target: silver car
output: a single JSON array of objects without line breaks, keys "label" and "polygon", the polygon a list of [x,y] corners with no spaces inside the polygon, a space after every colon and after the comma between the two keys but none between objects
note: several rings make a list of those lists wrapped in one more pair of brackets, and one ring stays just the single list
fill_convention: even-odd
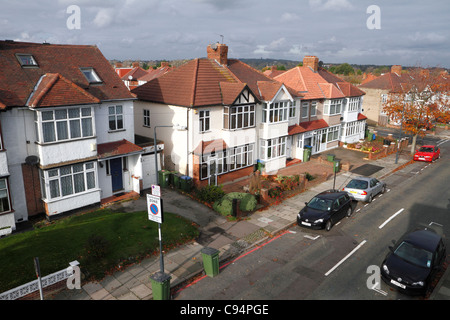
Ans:
[{"label": "silver car", "polygon": [[375,196],[380,193],[384,193],[386,190],[386,183],[371,177],[365,177],[361,176],[353,179],[342,189],[347,192],[354,200],[368,202],[370,203]]}]

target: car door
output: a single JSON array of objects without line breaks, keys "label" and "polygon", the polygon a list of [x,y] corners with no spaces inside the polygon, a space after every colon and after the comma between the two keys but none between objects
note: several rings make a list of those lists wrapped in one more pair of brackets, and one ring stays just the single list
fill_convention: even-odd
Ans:
[{"label": "car door", "polygon": [[335,199],[332,206],[331,215],[331,219],[333,223],[334,223],[338,222],[341,218],[341,208],[339,200],[339,198]]},{"label": "car door", "polygon": [[437,145],[435,148],[435,159],[438,159],[440,156],[440,149]]}]

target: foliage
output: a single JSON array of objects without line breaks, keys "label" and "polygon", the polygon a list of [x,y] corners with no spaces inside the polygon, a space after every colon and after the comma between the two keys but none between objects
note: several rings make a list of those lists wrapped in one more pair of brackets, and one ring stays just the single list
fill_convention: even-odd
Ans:
[{"label": "foliage", "polygon": [[306,178],[308,181],[311,181],[315,179],[315,177],[307,172],[305,172]]},{"label": "foliage", "polygon": [[432,128],[432,124],[437,118],[450,121],[450,102],[448,98],[449,88],[449,81],[436,72],[431,72],[427,70],[416,68],[410,72],[407,77],[402,77],[403,81],[395,90],[388,95],[388,99],[384,105],[383,110],[388,116],[391,121],[402,124],[403,130],[413,134],[413,139],[411,151],[414,153],[417,136],[425,136],[425,129]]},{"label": "foliage", "polygon": [[340,65],[336,67],[337,66],[331,66],[329,69],[330,72],[337,74],[342,74],[347,76],[355,73],[355,71],[353,67],[347,63],[344,63]]},{"label": "foliage", "polygon": [[296,188],[298,186],[299,182],[299,176],[297,175],[293,176],[277,176],[276,180],[281,186],[283,191],[286,190],[292,190]]},{"label": "foliage", "polygon": [[216,211],[225,216],[232,214],[232,205],[233,199],[240,199],[240,205],[239,207],[241,211],[252,211],[256,209],[257,201],[255,196],[249,193],[232,192],[227,194],[220,199],[214,203],[213,208]]},{"label": "foliage", "polygon": [[[0,293],[31,281],[36,278],[34,270],[33,257],[39,257],[42,275],[47,275],[68,267],[69,262],[76,260],[80,262],[81,272],[94,279],[100,279],[109,272],[119,269],[124,265],[136,262],[150,254],[157,253],[159,249],[158,232],[158,224],[149,220],[147,211],[142,211],[130,213],[116,212],[107,209],[103,209],[79,215],[75,215],[58,220],[30,231],[13,234],[0,240],[0,259],[2,263],[0,277]],[[163,245],[165,250],[196,238],[199,233],[195,225],[183,218],[169,212],[165,212],[162,227],[162,232],[164,239]],[[92,259],[86,251],[86,244],[92,234],[100,235],[109,243],[102,259]]]},{"label": "foliage", "polygon": [[209,186],[202,187],[196,190],[196,197],[200,200],[209,203],[213,203],[222,198],[225,194],[225,193],[222,189],[221,185],[217,186],[213,185],[207,185]]}]

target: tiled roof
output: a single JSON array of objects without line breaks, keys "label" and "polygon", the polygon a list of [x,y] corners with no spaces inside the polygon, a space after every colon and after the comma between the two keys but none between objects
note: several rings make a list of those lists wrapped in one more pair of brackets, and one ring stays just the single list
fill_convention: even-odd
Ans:
[{"label": "tiled roof", "polygon": [[[138,98],[143,100],[189,107],[211,105],[231,104],[242,91],[246,85],[258,100],[264,100],[271,99],[278,91],[282,84],[268,77],[261,72],[236,59],[228,59],[228,66],[221,65],[212,59],[204,59],[194,59],[179,67],[167,73],[140,86],[132,91]],[[292,95],[300,96],[295,90],[289,90]]]},{"label": "tiled roof", "polygon": [[35,91],[31,94],[27,104],[26,105],[33,108],[40,107],[60,106],[69,105],[74,105],[95,103],[99,103],[99,99],[93,96],[72,82],[68,80],[59,74],[53,74],[49,73],[42,76],[37,86]]},{"label": "tiled roof", "polygon": [[410,76],[406,74],[402,74],[398,75],[399,74],[393,72],[389,72],[382,75],[370,81],[360,85],[361,88],[379,89],[386,90],[393,93],[396,92],[400,92],[407,88],[408,84],[411,80]]},{"label": "tiled roof", "polygon": [[129,78],[130,76],[132,77],[131,80],[138,80],[139,79],[144,76],[148,74],[148,72],[140,67],[135,67],[121,77],[122,80],[130,80]]},{"label": "tiled roof", "polygon": [[358,113],[358,117],[357,120],[364,120],[368,118],[364,115],[360,113]]},{"label": "tiled roof", "polygon": [[329,126],[325,120],[321,119],[317,120],[315,120],[307,122],[301,122],[303,123],[293,125],[288,127],[288,135],[292,135],[305,132],[310,131],[321,129],[329,127]]},{"label": "tiled roof", "polygon": [[[100,100],[129,99],[134,98],[115,72],[108,61],[96,46],[82,45],[60,45],[32,43],[9,41],[0,41],[0,82],[0,106],[9,107],[24,106],[41,78],[44,74],[59,74],[63,77],[91,95]],[[79,68],[93,68],[102,81],[102,84],[90,84]],[[32,54],[38,65],[34,67],[22,67],[15,56],[19,54]],[[64,80],[59,79],[58,84],[63,85]],[[66,95],[60,99],[70,98]]]},{"label": "tiled roof", "polygon": [[174,67],[166,66],[155,69],[151,69],[147,70],[147,73],[139,78],[139,80],[144,81],[150,81],[168,72],[174,69]]},{"label": "tiled roof", "polygon": [[140,152],[144,149],[124,139],[123,140],[106,143],[100,144],[97,145],[98,157],[99,159],[103,159],[116,156],[124,155],[132,153]]},{"label": "tiled roof", "polygon": [[315,72],[310,68],[305,66],[301,67],[299,66],[291,69],[274,78],[281,82],[282,82],[291,88],[298,91],[303,94],[305,100],[318,99],[330,99],[346,97],[359,96],[363,95],[366,93],[353,85],[336,76],[322,68]]}]

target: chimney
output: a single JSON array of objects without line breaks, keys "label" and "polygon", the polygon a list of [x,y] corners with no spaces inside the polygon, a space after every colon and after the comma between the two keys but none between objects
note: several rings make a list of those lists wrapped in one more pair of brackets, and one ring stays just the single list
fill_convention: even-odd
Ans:
[{"label": "chimney", "polygon": [[216,60],[220,65],[227,65],[227,60],[228,46],[224,44],[216,43],[217,44],[212,44],[207,47],[207,58],[210,59]]},{"label": "chimney", "polygon": [[391,73],[395,73],[400,76],[402,72],[402,66],[400,65],[393,65],[391,68]]},{"label": "chimney", "polygon": [[317,72],[318,71],[319,61],[318,57],[314,56],[305,56],[303,60],[303,66],[305,67],[309,67],[315,72]]},{"label": "chimney", "polygon": [[162,61],[160,65],[161,68],[165,67],[169,67],[169,62],[166,61]]}]

